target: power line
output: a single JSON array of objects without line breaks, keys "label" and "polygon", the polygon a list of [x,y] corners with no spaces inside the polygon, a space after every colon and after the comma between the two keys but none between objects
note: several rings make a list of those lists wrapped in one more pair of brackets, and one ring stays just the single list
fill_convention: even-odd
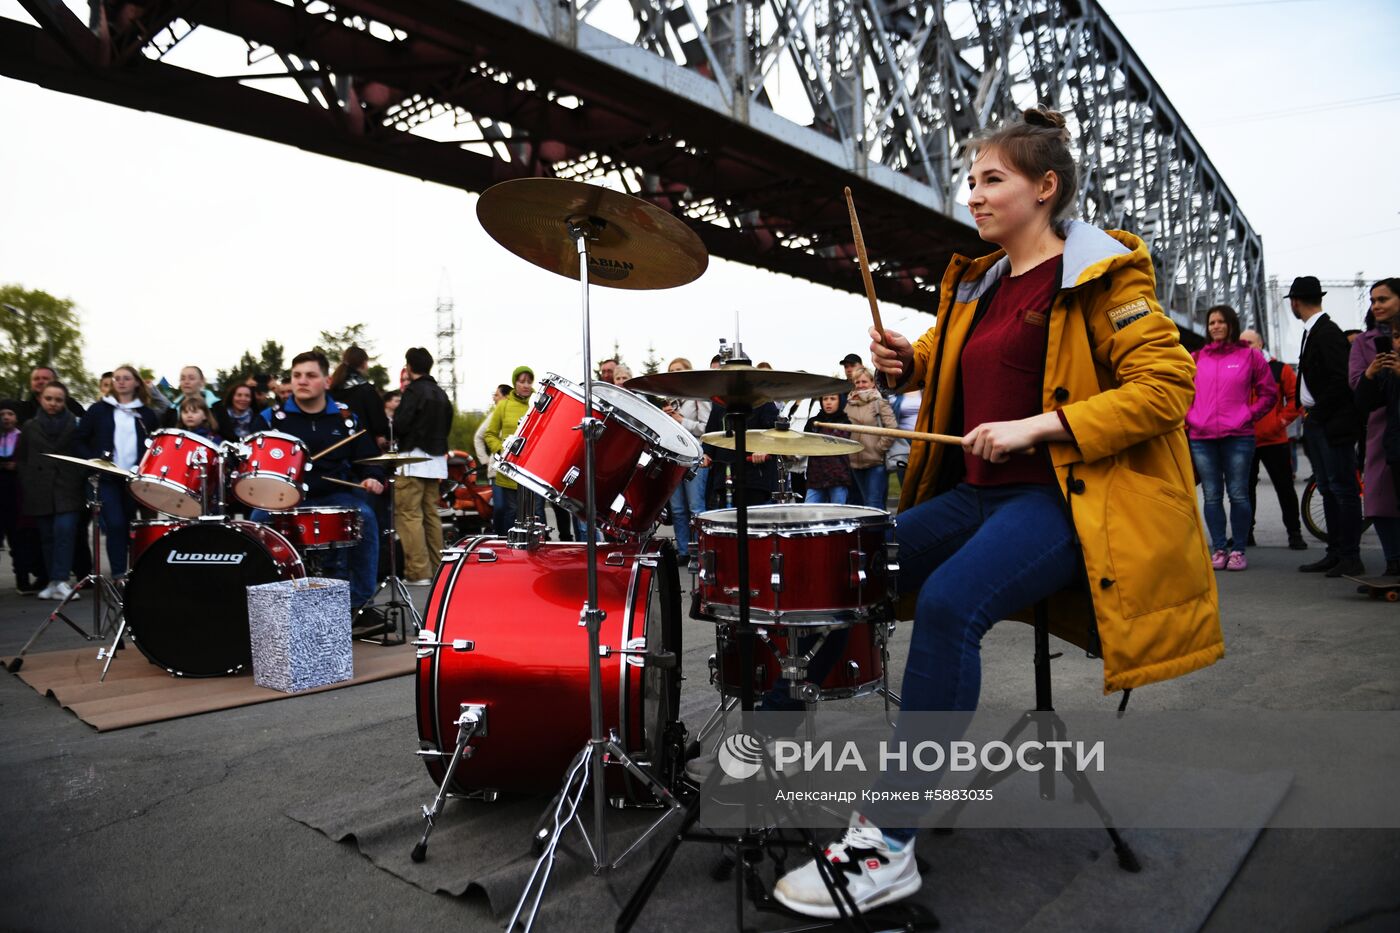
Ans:
[{"label": "power line", "polygon": [[1330,111],[1388,103],[1394,101],[1400,101],[1400,92],[1392,92],[1384,94],[1329,102],[1323,102],[1278,110],[1243,115],[1205,124],[1204,127],[1214,127],[1287,118],[1293,116],[1311,115]]},{"label": "power line", "polygon": [[1315,3],[1319,0],[1237,0],[1237,2],[1231,2],[1184,5],[1156,8],[1125,10],[1111,14],[1112,18],[1116,19],[1126,15],[1171,13],[1176,12],[1208,10],[1236,7],[1270,6],[1283,4],[1300,3]]}]

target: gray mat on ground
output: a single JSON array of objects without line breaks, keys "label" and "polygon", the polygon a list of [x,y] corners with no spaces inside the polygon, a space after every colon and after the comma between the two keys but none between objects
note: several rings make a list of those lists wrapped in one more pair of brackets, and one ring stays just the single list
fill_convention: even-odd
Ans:
[{"label": "gray mat on ground", "polygon": [[[1120,870],[1107,835],[1102,830],[958,830],[951,834],[921,834],[917,853],[926,865],[924,886],[913,900],[936,912],[945,930],[1116,930],[1145,924],[1157,931],[1194,931],[1202,925],[1260,834],[1258,829],[1124,831],[1144,868],[1138,875]],[[427,861],[415,865],[409,856],[422,831],[420,807],[430,801],[435,788],[421,766],[344,796],[314,799],[287,812],[290,817],[338,841],[352,841],[375,865],[427,891],[484,894],[496,917],[508,916],[533,866],[529,838],[548,802],[540,797],[503,797],[496,802],[450,800],[430,842]],[[539,919],[540,929],[611,930],[621,907],[641,880],[664,833],[659,833],[617,870],[603,877],[592,878],[575,831],[565,836],[570,852],[560,854]],[[641,930],[733,930],[733,882],[714,882],[709,874],[721,855],[717,845],[683,844],[636,929]],[[1287,793],[1287,775],[1258,775],[1240,824],[1262,827]],[[609,811],[610,852],[615,857],[646,826],[653,811]],[[782,926],[791,921],[776,918],[756,928]],[[763,870],[771,883],[771,862]]]}]

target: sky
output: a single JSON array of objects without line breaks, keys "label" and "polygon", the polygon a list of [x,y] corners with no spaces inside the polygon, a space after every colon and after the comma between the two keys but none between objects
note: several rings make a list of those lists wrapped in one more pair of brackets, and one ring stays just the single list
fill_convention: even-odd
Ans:
[{"label": "sky", "polygon": [[[381,359],[395,372],[408,346],[437,349],[435,309],[440,296],[453,299],[459,322],[458,370],[461,408],[485,408],[491,389],[521,363],[581,380],[578,284],[535,268],[497,245],[476,222],[474,194],[203,126],[70,96],[0,77],[0,279],[73,299],[81,315],[88,366],[95,373],[129,361],[174,378],[184,363],[199,363],[210,375],[271,337],[293,354],[313,343],[319,331],[364,322]],[[1108,11],[1216,165],[1264,243],[1266,271],[1286,284],[1295,274],[1347,280],[1400,274],[1400,55],[1400,3],[1388,0],[1105,0]],[[846,352],[866,353],[868,314],[865,298],[714,258],[706,274],[690,285],[666,291],[593,290],[593,359],[605,357],[615,341],[636,371],[651,347],[662,361],[684,355],[702,367],[741,317],[741,336],[751,356],[782,368],[834,373]],[[887,327],[914,337],[932,324],[931,316],[888,304],[880,308]],[[1335,289],[1324,305],[1345,326],[1360,319],[1353,294]],[[1285,358],[1296,356],[1297,330],[1291,327],[1275,340]],[[0,16],[30,21],[16,0],[0,0]],[[181,54],[200,55],[194,41]]]}]

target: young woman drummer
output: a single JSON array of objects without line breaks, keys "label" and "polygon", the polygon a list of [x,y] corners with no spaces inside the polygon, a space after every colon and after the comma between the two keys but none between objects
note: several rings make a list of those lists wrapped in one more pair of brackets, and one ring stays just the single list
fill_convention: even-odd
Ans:
[{"label": "young woman drummer", "polygon": [[[915,443],[908,466],[897,522],[901,597],[913,603],[915,619],[901,694],[903,711],[975,710],[981,686],[980,643],[993,624],[1048,598],[1055,633],[1103,657],[1105,693],[1186,674],[1223,657],[1216,589],[1193,491],[1191,457],[1182,422],[1192,400],[1194,367],[1175,326],[1157,304],[1150,254],[1138,236],[1071,221],[1078,177],[1062,115],[1038,108],[973,142],[968,205],[981,238],[1002,248],[977,260],[954,256],[942,280],[936,326],[912,343],[897,332],[871,330],[873,361],[903,391],[923,388],[917,430],[965,436],[961,448]],[[855,814],[843,839],[826,849],[861,909],[911,895],[921,884],[912,851],[920,806]],[[838,916],[815,865],[809,862],[778,881],[774,896],[791,909],[815,916]],[[930,775],[886,772],[878,780],[889,789],[928,788]],[[894,742],[911,739],[917,718],[901,715]]]}]

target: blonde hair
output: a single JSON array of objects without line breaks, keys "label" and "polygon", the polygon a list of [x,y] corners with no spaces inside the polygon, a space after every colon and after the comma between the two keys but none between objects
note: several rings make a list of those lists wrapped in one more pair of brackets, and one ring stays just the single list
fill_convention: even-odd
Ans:
[{"label": "blonde hair", "polygon": [[693,366],[687,358],[682,357],[678,357],[669,362],[666,369],[669,373],[677,364],[681,364],[686,371],[693,370]]}]

